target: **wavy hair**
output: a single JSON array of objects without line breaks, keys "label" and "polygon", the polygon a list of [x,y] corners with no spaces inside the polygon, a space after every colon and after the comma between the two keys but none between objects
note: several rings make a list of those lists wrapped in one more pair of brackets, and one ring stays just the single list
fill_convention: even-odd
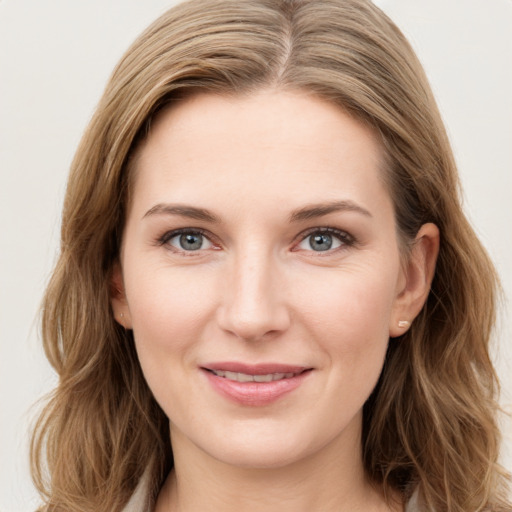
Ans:
[{"label": "wavy hair", "polygon": [[511,510],[506,497],[507,476],[497,463],[500,437],[497,425],[497,382],[488,347],[495,316],[497,277],[489,258],[463,214],[457,172],[450,146],[428,82],[415,54],[398,28],[368,0],[188,0],[165,13],[136,40],[117,66],[79,146],[71,169],[63,211],[60,257],[47,288],[42,309],[42,336],[46,354],[60,379],[36,425],[32,441],[32,475],[45,504],[41,510],[55,512],[120,511],[133,492],[143,472],[149,467],[151,493],[154,498],[172,464],[168,421],[151,394],[140,369],[131,332],[123,330],[113,319],[110,303],[111,272],[117,260],[131,185],[130,157],[149,132],[151,121],[163,107],[189,93],[247,94],[268,86],[284,90],[303,90],[329,101],[375,129],[386,152],[385,179],[394,204],[397,226],[402,242],[411,242],[422,224],[433,221],[440,229],[441,243],[436,272],[426,304],[405,336],[391,341],[379,383],[364,407],[362,456],[368,477],[387,491],[400,491],[406,500],[415,488],[426,510],[458,512]]}]

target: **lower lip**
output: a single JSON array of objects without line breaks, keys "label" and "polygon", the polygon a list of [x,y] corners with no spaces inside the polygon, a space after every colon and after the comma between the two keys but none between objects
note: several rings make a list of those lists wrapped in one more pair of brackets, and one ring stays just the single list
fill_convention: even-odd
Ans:
[{"label": "lower lip", "polygon": [[210,383],[215,390],[223,396],[239,404],[249,406],[264,406],[275,402],[285,395],[298,388],[311,372],[309,370],[292,377],[269,382],[240,382],[217,376],[213,373],[207,370],[203,370]]}]

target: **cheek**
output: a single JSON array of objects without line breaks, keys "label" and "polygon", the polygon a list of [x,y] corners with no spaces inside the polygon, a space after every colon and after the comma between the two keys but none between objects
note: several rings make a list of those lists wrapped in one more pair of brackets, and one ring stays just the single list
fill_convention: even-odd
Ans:
[{"label": "cheek", "polygon": [[328,411],[328,420],[335,431],[341,425],[347,424],[361,409],[377,384],[384,362],[389,342],[389,320],[391,313],[393,298],[391,282],[368,273],[364,280],[360,273],[349,278],[345,275],[336,292],[317,298],[316,307],[311,309],[311,318],[316,318],[314,326],[318,347],[324,354],[323,360],[329,375],[324,390],[317,398]]},{"label": "cheek", "polygon": [[204,337],[204,331],[209,324],[206,319],[211,318],[212,296],[209,285],[186,271],[173,269],[159,265],[153,266],[144,265],[141,272],[138,268],[130,273],[126,272],[129,278],[125,283],[136,349],[141,367],[147,382],[155,398],[167,415],[184,413],[181,397],[190,395],[190,388],[186,387],[187,373],[194,365],[195,357],[200,340]]},{"label": "cheek", "polygon": [[157,359],[162,352],[179,352],[184,350],[195,340],[199,339],[199,331],[204,325],[204,319],[209,315],[213,303],[212,288],[207,279],[193,274],[193,272],[161,267],[146,268],[141,272],[132,272],[130,281],[125,282],[134,334],[139,351],[151,351]]},{"label": "cheek", "polygon": [[308,310],[312,321],[319,324],[329,331],[348,330],[357,333],[371,332],[377,330],[383,330],[387,332],[389,320],[393,306],[395,295],[396,281],[394,274],[378,273],[374,267],[356,269],[344,269],[332,274],[328,279],[324,280],[327,286],[319,286],[312,281],[308,287],[310,291],[305,298],[309,304],[303,307]]},{"label": "cheek", "polygon": [[389,325],[395,294],[395,281],[392,275],[372,271],[375,267],[347,270],[331,276],[328,287],[310,286],[311,292],[303,309],[307,315],[306,323],[315,334],[315,338],[333,365],[344,366],[343,373],[360,374],[380,373],[389,338]]}]

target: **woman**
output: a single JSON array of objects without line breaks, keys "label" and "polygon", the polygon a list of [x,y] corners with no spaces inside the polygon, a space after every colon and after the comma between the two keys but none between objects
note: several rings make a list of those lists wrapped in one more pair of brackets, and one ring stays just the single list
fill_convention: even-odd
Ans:
[{"label": "woman", "polygon": [[[33,442],[34,477],[49,510],[175,510],[436,510],[440,511],[509,510],[504,472],[498,467],[499,438],[495,415],[496,378],[487,351],[493,321],[496,279],[493,267],[461,211],[456,170],[446,136],[422,68],[401,33],[374,5],[365,1],[202,1],[186,2],[162,16],[133,45],[117,67],[78,150],[70,176],[63,216],[62,252],[44,301],[43,334],[46,351],[61,380],[37,427]],[[44,463],[51,477],[45,483]]]}]

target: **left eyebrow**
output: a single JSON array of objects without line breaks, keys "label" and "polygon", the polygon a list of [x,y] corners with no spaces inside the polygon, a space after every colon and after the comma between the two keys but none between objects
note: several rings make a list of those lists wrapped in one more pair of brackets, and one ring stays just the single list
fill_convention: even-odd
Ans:
[{"label": "left eyebrow", "polygon": [[331,213],[342,212],[346,211],[359,213],[368,217],[372,217],[372,214],[368,210],[354,202],[349,200],[341,200],[327,203],[313,204],[305,206],[292,212],[290,216],[290,222],[294,222],[308,220],[327,215]]},{"label": "left eyebrow", "polygon": [[155,215],[175,215],[208,222],[215,223],[219,223],[220,221],[218,217],[208,210],[187,205],[177,204],[165,204],[161,203],[154,206],[145,213],[143,217],[144,218]]}]

